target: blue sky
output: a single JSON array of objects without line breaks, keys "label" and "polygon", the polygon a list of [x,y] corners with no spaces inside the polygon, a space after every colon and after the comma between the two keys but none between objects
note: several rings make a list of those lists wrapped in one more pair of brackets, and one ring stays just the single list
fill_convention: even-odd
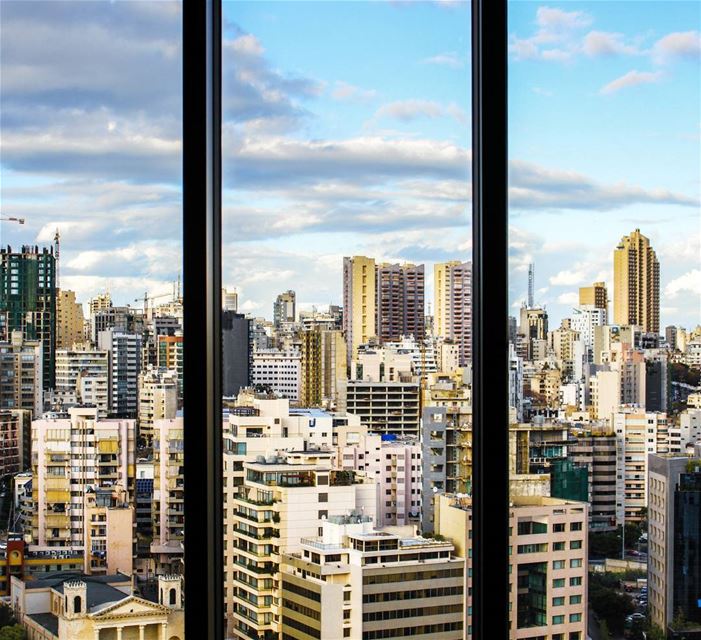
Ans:
[{"label": "blue sky", "polygon": [[[224,58],[225,284],[238,288],[244,310],[269,317],[277,292],[294,287],[302,305],[340,303],[342,256],[361,253],[385,260],[425,262],[429,274],[434,261],[469,257],[470,155],[469,4],[457,2],[227,2]],[[612,251],[621,236],[637,227],[650,237],[661,261],[662,324],[695,325],[701,321],[701,140],[701,6],[696,2],[528,2],[510,2],[510,96],[511,300],[515,310],[525,295],[527,263],[536,262],[537,300],[548,306],[554,326],[569,312],[579,286],[611,278]],[[75,288],[83,302],[108,285],[118,303],[132,302],[146,288],[153,294],[169,291],[180,261],[180,5],[168,2],[4,2],[0,3],[1,61],[0,128],[2,214],[27,217],[25,228],[1,223],[1,243],[49,242],[57,225],[62,231],[62,286]]]}]

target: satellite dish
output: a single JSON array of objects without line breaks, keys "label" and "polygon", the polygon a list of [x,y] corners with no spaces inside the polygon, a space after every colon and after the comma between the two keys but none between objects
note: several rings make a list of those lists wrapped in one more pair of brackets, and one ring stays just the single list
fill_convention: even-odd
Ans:
[{"label": "satellite dish", "polygon": [[432,487],[432,489],[433,493],[437,493],[438,491],[437,487],[433,486],[435,487]]}]

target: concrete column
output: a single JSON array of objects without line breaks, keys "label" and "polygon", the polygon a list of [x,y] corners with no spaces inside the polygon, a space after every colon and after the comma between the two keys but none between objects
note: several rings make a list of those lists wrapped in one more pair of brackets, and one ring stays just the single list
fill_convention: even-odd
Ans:
[{"label": "concrete column", "polygon": [[122,636],[123,628],[122,626],[118,626],[117,629],[117,640],[122,640]]},{"label": "concrete column", "polygon": [[145,625],[139,625],[139,640],[144,640],[145,638]]},{"label": "concrete column", "polygon": [[100,640],[100,628],[95,628],[94,631],[94,636],[95,640]]},{"label": "concrete column", "polygon": [[161,636],[162,640],[167,640],[167,630],[168,624],[167,622],[163,622],[162,624],[161,622]]}]

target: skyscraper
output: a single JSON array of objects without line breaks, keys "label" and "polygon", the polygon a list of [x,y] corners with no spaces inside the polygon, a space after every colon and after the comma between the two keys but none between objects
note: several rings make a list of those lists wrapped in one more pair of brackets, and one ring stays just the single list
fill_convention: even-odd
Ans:
[{"label": "skyscraper", "polygon": [[361,256],[344,257],[343,270],[343,327],[347,348],[347,355],[349,362],[357,356],[357,348],[359,344],[367,343],[370,337],[375,335],[376,327],[375,317],[376,294],[376,269],[374,259]]},{"label": "skyscraper", "polygon": [[417,340],[423,340],[425,333],[424,296],[424,265],[416,265],[408,263],[403,265],[383,263],[376,266],[376,281],[375,285],[376,299],[375,309],[376,313],[376,335],[383,341],[397,341],[403,336],[413,335]]},{"label": "skyscraper", "polygon": [[434,330],[437,336],[453,340],[459,347],[459,365],[464,366],[470,362],[471,357],[472,313],[471,315],[472,289],[471,277],[472,269],[471,262],[450,261],[445,263],[436,263],[434,267]]},{"label": "skyscraper", "polygon": [[23,246],[19,252],[13,252],[9,246],[0,250],[0,341],[9,341],[12,331],[21,331],[25,340],[40,340],[42,345],[43,359],[42,386],[44,391],[54,387],[54,362],[56,343],[56,262],[53,247],[40,249],[36,246]]},{"label": "skyscraper", "polygon": [[241,314],[231,311],[224,311],[222,317],[223,382],[223,395],[229,397],[236,396],[241,388],[248,386],[250,382],[251,352],[250,338],[252,321]]},{"label": "skyscraper", "polygon": [[621,325],[636,325],[641,327],[644,332],[659,333],[659,323],[660,292],[659,285],[659,263],[647,237],[643,236],[637,228],[628,236],[623,237],[614,252],[614,323]]}]

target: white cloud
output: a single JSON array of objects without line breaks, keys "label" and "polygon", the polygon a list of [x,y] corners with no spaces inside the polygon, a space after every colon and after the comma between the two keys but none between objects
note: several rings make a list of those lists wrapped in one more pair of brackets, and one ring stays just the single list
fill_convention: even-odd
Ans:
[{"label": "white cloud", "polygon": [[581,11],[565,11],[561,9],[549,7],[539,7],[536,14],[536,22],[542,28],[555,31],[562,30],[567,30],[583,28],[591,24],[592,20],[591,16]]},{"label": "white cloud", "polygon": [[684,58],[697,59],[701,54],[701,33],[698,31],[688,31],[686,32],[677,32],[671,33],[659,39],[653,46],[652,53],[655,60],[660,63],[667,62],[675,58]]},{"label": "white cloud", "polygon": [[621,55],[636,55],[641,52],[636,46],[625,43],[623,34],[619,33],[596,31],[592,31],[587,33],[583,40],[582,49],[585,54],[591,57],[595,57]]},{"label": "white cloud", "polygon": [[579,298],[577,293],[573,292],[568,292],[559,295],[557,299],[558,304],[573,306],[579,304]]},{"label": "white cloud", "polygon": [[549,283],[554,286],[569,286],[583,283],[586,278],[586,274],[580,270],[572,271],[574,270],[563,270],[554,275],[549,278]]},{"label": "white cloud", "polygon": [[253,56],[262,56],[265,50],[257,37],[251,34],[245,34],[234,39],[231,44],[233,50],[239,53],[242,53]]},{"label": "white cloud", "polygon": [[451,67],[452,68],[462,68],[464,65],[464,61],[460,58],[456,52],[446,52],[427,58],[422,61],[424,64],[428,64]]},{"label": "white cloud", "polygon": [[457,121],[461,123],[467,122],[467,115],[459,106],[454,103],[444,105],[438,102],[429,100],[409,99],[410,100],[395,101],[382,106],[375,113],[375,118],[393,118],[405,122],[409,122],[423,117],[430,118],[452,117]]},{"label": "white cloud", "polygon": [[666,296],[672,299],[676,298],[680,293],[685,292],[698,295],[701,295],[701,269],[694,269],[667,283],[664,292]]},{"label": "white cloud", "polygon": [[600,89],[600,94],[609,94],[614,93],[622,89],[645,84],[650,84],[658,82],[663,76],[662,72],[642,72],[633,70],[608,83]]},{"label": "white cloud", "polygon": [[334,88],[331,93],[332,98],[339,101],[345,101],[366,102],[376,97],[378,93],[374,90],[366,90],[346,82],[341,81],[337,81]]}]

